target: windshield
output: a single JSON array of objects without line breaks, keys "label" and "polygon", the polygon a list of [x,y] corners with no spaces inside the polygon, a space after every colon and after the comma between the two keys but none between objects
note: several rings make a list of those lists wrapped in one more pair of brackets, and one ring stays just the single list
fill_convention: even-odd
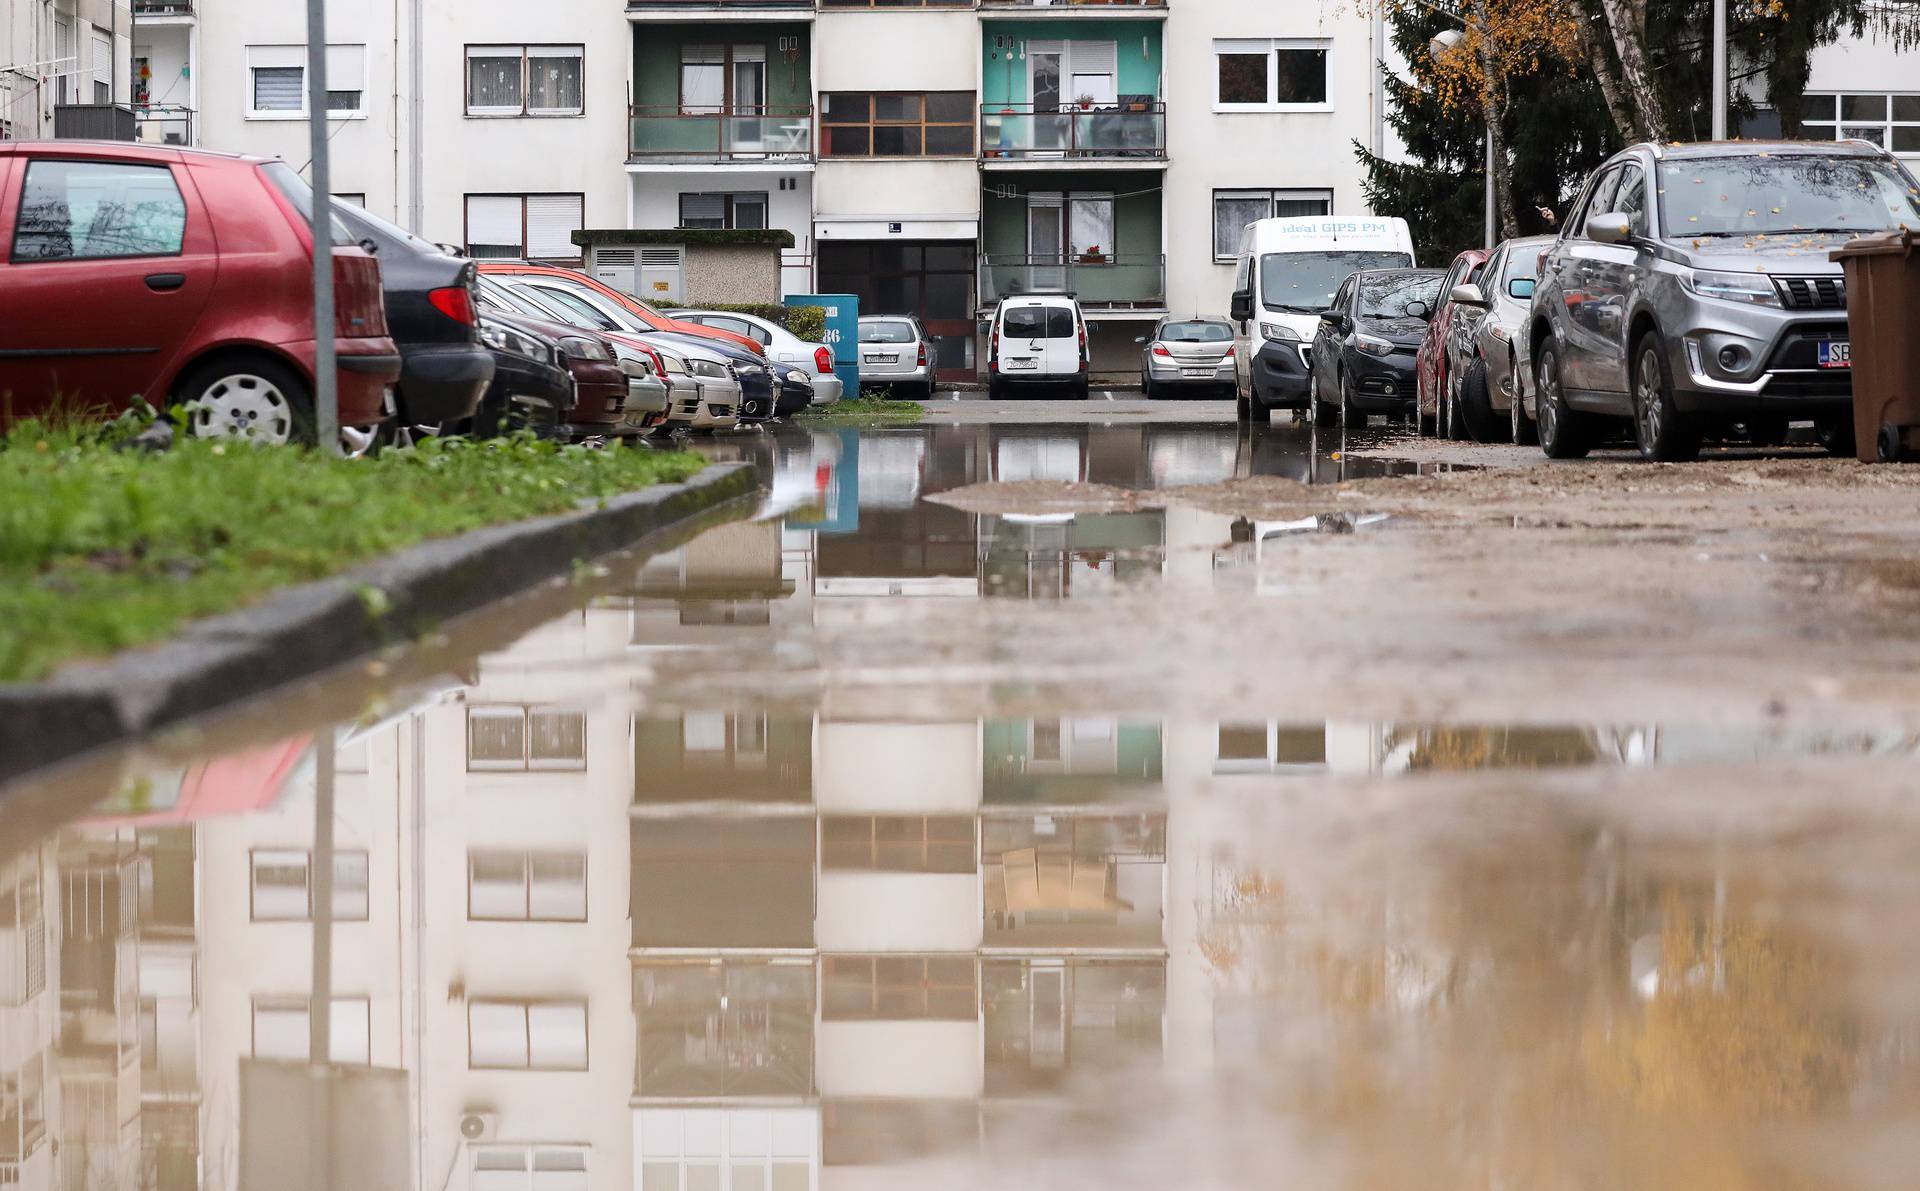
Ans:
[{"label": "windshield", "polygon": [[445,254],[446,250],[369,211],[357,204],[336,197],[333,204],[344,220],[371,228],[378,233],[422,252]]},{"label": "windshield", "polygon": [[1314,251],[1269,254],[1262,257],[1260,263],[1260,292],[1262,304],[1268,308],[1315,314],[1330,307],[1335,293],[1346,278],[1359,271],[1410,266],[1413,262],[1408,253],[1381,251]]},{"label": "windshield", "polygon": [[648,331],[653,329],[616,304],[599,300],[598,295],[569,284],[559,283],[550,285],[531,285],[541,299],[597,320],[608,328],[631,332]]},{"label": "windshield", "polygon": [[1415,302],[1423,303],[1429,313],[1434,309],[1444,273],[1424,271],[1370,275],[1361,281],[1358,317],[1363,320],[1389,321],[1423,317],[1410,311],[1409,306]]},{"label": "windshield", "polygon": [[1185,321],[1164,324],[1158,337],[1163,341],[1213,343],[1231,341],[1234,337],[1233,329],[1227,324],[1207,321]]},{"label": "windshield", "polygon": [[859,326],[860,343],[887,343],[902,344],[914,342],[915,338],[912,326],[906,322],[894,321],[867,322],[863,320]]},{"label": "windshield", "polygon": [[515,312],[549,322],[558,322],[571,325],[581,325],[577,318],[536,301],[523,292],[487,279],[484,275],[480,280],[480,291],[482,295]]},{"label": "windshield", "polygon": [[[290,166],[279,160],[261,165],[261,171],[294,207],[304,221],[310,225],[312,218],[312,191],[306,180]],[[332,220],[334,245],[352,245],[358,242],[337,215]]]},{"label": "windshield", "polygon": [[1775,156],[1758,154],[1732,157],[1664,161],[1659,166],[1662,225],[1669,240],[1695,236],[1740,236],[1823,232],[1854,233],[1880,231],[1902,226],[1920,227],[1920,189],[1897,165],[1885,159],[1815,155]]}]

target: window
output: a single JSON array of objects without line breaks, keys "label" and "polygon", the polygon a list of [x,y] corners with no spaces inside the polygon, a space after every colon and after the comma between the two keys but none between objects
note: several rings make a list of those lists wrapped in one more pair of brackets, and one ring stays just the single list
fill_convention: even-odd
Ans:
[{"label": "window", "polygon": [[[273,1059],[305,1063],[311,1060],[310,998],[294,996],[255,998],[252,1007],[252,1057],[259,1059]],[[370,1064],[370,1034],[369,1001],[365,998],[335,998],[330,1001],[329,1059],[330,1063],[364,1065]]]},{"label": "window", "polygon": [[535,707],[475,707],[468,710],[468,770],[585,770],[585,724],[584,712]]},{"label": "window", "polygon": [[1214,256],[1219,261],[1233,260],[1238,254],[1241,237],[1246,225],[1259,219],[1323,216],[1332,214],[1332,191],[1316,189],[1237,189],[1213,191]]},{"label": "window", "polygon": [[1810,94],[1803,97],[1802,125],[1804,136],[1810,139],[1862,139],[1903,154],[1920,153],[1920,93],[1893,94],[1875,93],[1871,94]]},{"label": "window", "polygon": [[754,113],[764,111],[767,101],[767,46],[757,45],[683,45],[681,55],[679,103],[682,114]]},{"label": "window", "polygon": [[823,1019],[832,1021],[889,1020],[973,1020],[979,1015],[975,965],[972,956],[932,957],[906,956],[830,956],[825,959],[822,999]]},{"label": "window", "polygon": [[1618,167],[1606,172],[1597,182],[1590,193],[1590,198],[1583,217],[1579,225],[1583,236],[1592,236],[1588,226],[1595,217],[1611,213],[1613,197],[1617,189],[1621,171]]},{"label": "window", "polygon": [[1629,216],[1629,227],[1633,234],[1643,236],[1648,234],[1649,228],[1647,208],[1646,177],[1644,170],[1637,165],[1627,165],[1624,170],[1620,186],[1613,202],[1615,212]]},{"label": "window", "polygon": [[469,1061],[472,1069],[586,1070],[587,1064],[587,1019],[585,1002],[519,1002],[478,1000],[469,1002]]},{"label": "window", "polygon": [[1216,69],[1216,109],[1280,109],[1292,107],[1324,107],[1328,104],[1327,63],[1330,42],[1321,40],[1273,39],[1215,40]]},{"label": "window", "polygon": [[588,1191],[587,1150],[573,1147],[503,1147],[487,1146],[472,1150],[472,1174],[468,1185],[472,1191]]},{"label": "window", "polygon": [[822,864],[825,869],[942,873],[970,873],[974,871],[974,820],[967,816],[831,817],[822,820]]},{"label": "window", "polygon": [[906,157],[973,156],[975,139],[975,106],[972,92],[936,92],[928,93],[832,93],[822,96],[822,155],[841,157]]},{"label": "window", "polygon": [[187,208],[168,166],[35,159],[28,163],[12,251],[14,262],[180,255],[183,243]]},{"label": "window", "polygon": [[572,233],[584,227],[584,196],[575,194],[471,195],[466,196],[466,233],[468,254],[476,258],[523,258],[535,260],[579,260],[583,250],[572,242]]},{"label": "window", "polygon": [[46,925],[38,865],[33,863],[16,883],[0,891],[0,1005],[18,1006],[45,990],[46,980]]},{"label": "window", "polygon": [[584,113],[584,47],[580,45],[485,45],[467,47],[467,81],[466,114],[470,116],[578,116]]},{"label": "window", "polygon": [[[307,116],[306,60],[308,48],[303,45],[247,46],[246,51],[249,80],[248,119],[298,119]],[[327,50],[327,108],[331,119],[363,117],[365,45],[328,45]]]},{"label": "window", "polygon": [[113,69],[113,44],[110,38],[95,31],[92,37],[92,55],[93,103],[106,104],[113,101],[112,89]]},{"label": "window", "polygon": [[[302,850],[261,850],[251,852],[251,916],[253,921],[307,921],[311,914],[310,852]],[[369,917],[369,858],[365,850],[341,850],[334,853],[333,918],[342,921],[367,921]]]},{"label": "window", "polygon": [[679,227],[691,229],[747,229],[762,230],[768,227],[768,192],[698,192],[679,194]]},{"label": "window", "polygon": [[584,853],[477,851],[469,853],[469,920],[583,922],[587,919],[586,860]]}]

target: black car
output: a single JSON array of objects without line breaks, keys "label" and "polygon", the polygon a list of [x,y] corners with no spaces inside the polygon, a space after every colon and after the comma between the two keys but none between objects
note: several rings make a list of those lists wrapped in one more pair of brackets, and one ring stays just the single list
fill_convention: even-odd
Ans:
[{"label": "black car", "polygon": [[742,389],[738,417],[742,424],[767,422],[781,412],[781,400],[776,392],[774,369],[764,357],[722,340],[672,331],[643,331],[635,332],[643,340],[656,341],[683,354],[691,353],[725,357]]},{"label": "black car", "polygon": [[336,203],[336,215],[379,261],[390,335],[402,353],[402,372],[396,391],[397,417],[388,425],[403,436],[416,426],[433,432],[473,417],[493,377],[496,357],[481,340],[474,296],[477,268],[472,260],[451,253],[353,205]]},{"label": "black car", "polygon": [[1311,394],[1315,423],[1330,424],[1344,416],[1409,413],[1416,403],[1416,356],[1436,306],[1444,269],[1388,269],[1357,272],[1343,282],[1321,319],[1311,351]]},{"label": "black car", "polygon": [[774,372],[777,383],[777,393],[775,411],[776,417],[787,418],[810,407],[815,395],[814,387],[804,372],[776,362],[769,365]]},{"label": "black car", "polygon": [[574,383],[571,373],[557,362],[559,358],[558,342],[526,323],[514,323],[491,314],[480,316],[480,335],[494,356],[494,375],[467,430],[477,437],[492,437],[515,429],[531,429],[544,437],[566,437],[564,430],[567,413],[574,401]]}]

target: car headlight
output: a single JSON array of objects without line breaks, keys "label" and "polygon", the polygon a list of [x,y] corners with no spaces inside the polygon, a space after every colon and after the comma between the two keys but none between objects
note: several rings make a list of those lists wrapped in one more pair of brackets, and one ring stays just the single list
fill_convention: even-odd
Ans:
[{"label": "car headlight", "polygon": [[645,354],[620,344],[614,344],[614,357],[624,373],[629,376],[643,378],[652,376],[654,372],[652,362]]},{"label": "car headlight", "polygon": [[1700,270],[1682,270],[1679,276],[1683,288],[1698,297],[1762,306],[1778,307],[1782,304],[1771,278],[1763,274],[1723,272]]},{"label": "car headlight", "polygon": [[811,381],[808,375],[798,370],[789,370],[786,374],[786,378],[789,382],[801,384],[810,384]]},{"label": "car headlight", "polygon": [[609,362],[613,358],[606,345],[596,340],[578,336],[572,336],[560,339],[560,347],[569,355],[587,360]]},{"label": "car headlight", "polygon": [[1355,347],[1362,353],[1370,356],[1383,358],[1389,356],[1393,351],[1395,346],[1390,340],[1362,333],[1355,336]]},{"label": "car headlight", "polygon": [[1511,342],[1511,333],[1506,327],[1496,324],[1489,324],[1488,331],[1492,337],[1501,342]]},{"label": "car headlight", "polygon": [[1260,332],[1264,339],[1271,341],[1297,343],[1301,341],[1299,334],[1292,328],[1281,324],[1262,322],[1260,326]]},{"label": "car headlight", "polygon": [[480,337],[483,343],[494,350],[527,358],[543,364],[551,363],[552,353],[546,345],[498,324],[482,323],[480,329]]},{"label": "car headlight", "polygon": [[727,379],[731,376],[725,365],[716,361],[701,359],[689,359],[688,364],[689,369],[694,376],[712,379]]}]

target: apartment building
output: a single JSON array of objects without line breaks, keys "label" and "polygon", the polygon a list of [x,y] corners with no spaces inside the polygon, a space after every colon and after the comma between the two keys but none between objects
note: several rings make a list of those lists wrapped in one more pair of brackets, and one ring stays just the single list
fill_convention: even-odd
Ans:
[{"label": "apartment building", "polygon": [[129,138],[133,135],[133,114],[126,106],[134,97],[128,82],[135,9],[155,0],[20,0],[0,6],[0,140],[54,136]]}]

